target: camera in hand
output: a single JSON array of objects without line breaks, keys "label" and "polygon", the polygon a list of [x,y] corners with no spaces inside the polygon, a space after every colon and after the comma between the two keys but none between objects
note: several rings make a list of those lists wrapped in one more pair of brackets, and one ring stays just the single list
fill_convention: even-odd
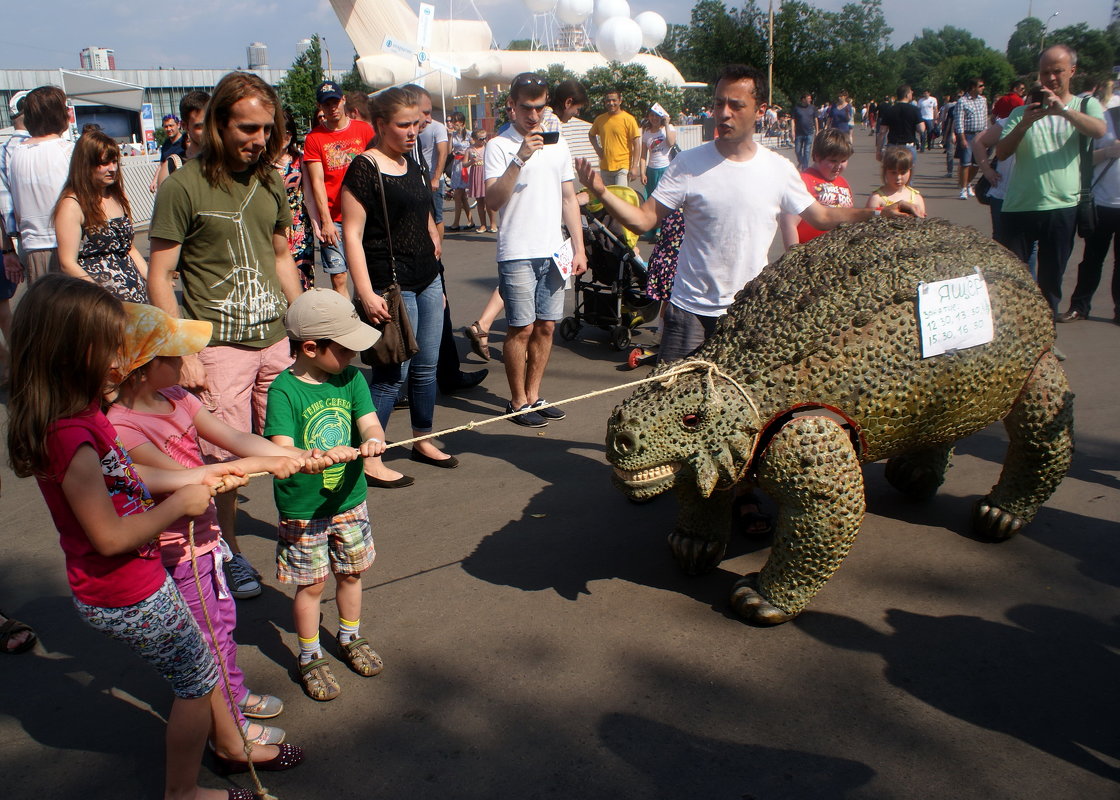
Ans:
[{"label": "camera in hand", "polygon": [[557,131],[544,131],[540,132],[544,144],[546,145],[558,143],[560,136],[560,131],[556,130]]},{"label": "camera in hand", "polygon": [[1041,104],[1045,105],[1047,102],[1047,93],[1040,87],[1036,87],[1031,90],[1030,97],[1030,102],[1036,104]]}]

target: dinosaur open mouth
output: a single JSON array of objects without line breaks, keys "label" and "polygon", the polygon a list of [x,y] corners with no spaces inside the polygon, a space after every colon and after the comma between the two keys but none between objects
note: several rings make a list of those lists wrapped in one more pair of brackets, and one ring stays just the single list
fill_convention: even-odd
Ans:
[{"label": "dinosaur open mouth", "polygon": [[638,470],[624,470],[617,467],[614,468],[615,475],[621,480],[630,485],[648,483],[660,480],[673,475],[681,469],[681,464],[677,462],[651,467]]}]

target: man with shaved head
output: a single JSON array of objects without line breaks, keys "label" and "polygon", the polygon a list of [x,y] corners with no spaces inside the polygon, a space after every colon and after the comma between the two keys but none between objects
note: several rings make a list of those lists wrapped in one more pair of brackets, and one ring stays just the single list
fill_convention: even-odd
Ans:
[{"label": "man with shaved head", "polygon": [[1009,116],[996,150],[1001,161],[1015,155],[1015,167],[1008,185],[1001,215],[1004,244],[1024,261],[1028,260],[1034,243],[1038,244],[1038,283],[1055,314],[1061,297],[1062,276],[1072,249],[1076,226],[1076,210],[1081,184],[1080,152],[1085,141],[1103,136],[1106,130],[1102,106],[1095,98],[1078,98],[1070,92],[1070,81],[1076,70],[1077,54],[1068,46],[1060,44],[1046,49],[1040,56],[1039,69],[1040,84],[1031,93],[1032,101],[1013,110]]}]

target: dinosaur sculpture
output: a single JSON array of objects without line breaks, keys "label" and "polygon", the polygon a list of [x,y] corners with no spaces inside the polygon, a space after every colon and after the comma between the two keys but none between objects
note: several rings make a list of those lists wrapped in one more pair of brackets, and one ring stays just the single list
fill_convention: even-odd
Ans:
[{"label": "dinosaur sculpture", "polygon": [[[680,567],[692,575],[713,569],[722,559],[730,533],[732,500],[737,486],[758,484],[778,507],[773,549],[761,572],[739,579],[730,598],[736,613],[757,624],[779,624],[799,614],[841,564],[854,542],[866,508],[861,464],[887,459],[886,478],[895,488],[917,499],[931,496],[943,481],[955,441],[1003,419],[1010,442],[1000,481],[976,504],[972,522],[978,535],[1006,540],[1030,522],[1067,472],[1072,457],[1072,392],[1053,351],[1054,328],[1048,306],[1024,265],[1004,248],[975,231],[935,219],[875,220],[842,228],[791,250],[740,291],[713,335],[693,357],[657,368],[663,380],[644,385],[614,411],[608,425],[607,454],[615,469],[615,483],[635,501],[675,488],[681,510],[668,542]],[[932,327],[958,321],[919,317],[920,287],[978,273],[988,293],[992,336],[990,342],[923,358],[923,342],[938,335]]]}]

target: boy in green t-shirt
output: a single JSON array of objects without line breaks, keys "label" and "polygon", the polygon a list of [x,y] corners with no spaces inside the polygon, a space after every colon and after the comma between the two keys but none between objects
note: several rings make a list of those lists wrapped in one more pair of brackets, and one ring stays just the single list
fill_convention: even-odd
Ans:
[{"label": "boy in green t-shirt", "polygon": [[344,658],[355,672],[366,677],[380,673],[383,661],[359,632],[361,609],[361,574],[372,565],[375,553],[365,500],[366,488],[361,459],[385,452],[384,436],[368,389],[358,370],[348,364],[357,353],[371,347],[381,334],[358,319],[352,305],[334,291],[319,289],[304,293],[293,302],[283,318],[296,362],[276,378],[269,390],[265,433],[275,444],[316,450],[335,463],[319,474],[299,474],[275,482],[275,501],[280,514],[276,577],[282,582],[297,584],[293,612],[300,647],[299,664],[304,691],[313,699],[327,702],[341,692],[319,645],[320,603],[328,572],[335,574],[339,625],[338,641]]}]

